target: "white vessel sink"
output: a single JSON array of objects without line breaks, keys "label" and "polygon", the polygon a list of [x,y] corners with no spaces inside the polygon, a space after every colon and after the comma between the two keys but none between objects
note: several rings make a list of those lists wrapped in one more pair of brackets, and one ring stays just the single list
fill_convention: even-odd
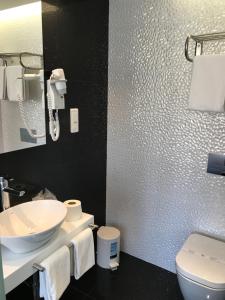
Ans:
[{"label": "white vessel sink", "polygon": [[63,203],[56,200],[40,200],[36,201],[31,201],[10,208],[1,213],[0,214],[0,234],[1,244],[8,248],[13,252],[18,253],[24,253],[32,251],[40,247],[47,242],[60,227],[66,216],[67,212],[67,208]]}]

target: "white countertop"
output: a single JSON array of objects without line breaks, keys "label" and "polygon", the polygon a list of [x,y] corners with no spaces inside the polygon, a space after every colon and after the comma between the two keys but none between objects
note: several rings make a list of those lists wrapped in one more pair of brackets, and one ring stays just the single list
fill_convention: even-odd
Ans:
[{"label": "white countertop", "polygon": [[94,224],[94,216],[84,213],[83,213],[81,219],[75,222],[64,222],[60,229],[52,239],[46,244],[40,248],[34,251],[28,253],[22,254],[16,254],[12,252],[4,247],[2,247],[3,274],[4,277],[5,291],[6,294],[12,290],[21,283],[32,275],[36,270],[32,268],[34,263],[40,264],[42,260],[49,256],[53,252],[63,245],[67,245],[73,237],[83,230],[87,228],[89,224]]}]

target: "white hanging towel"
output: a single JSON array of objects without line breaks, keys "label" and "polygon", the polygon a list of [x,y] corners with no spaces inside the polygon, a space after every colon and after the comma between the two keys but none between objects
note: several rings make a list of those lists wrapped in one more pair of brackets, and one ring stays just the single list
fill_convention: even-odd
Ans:
[{"label": "white hanging towel", "polygon": [[189,105],[189,109],[204,111],[219,112],[224,112],[225,92],[225,55],[200,55],[194,57],[193,64],[193,68],[191,88],[190,94]]},{"label": "white hanging towel", "polygon": [[5,71],[6,67],[4,66],[0,66],[0,100],[4,100],[6,97],[6,76]]},{"label": "white hanging towel", "polygon": [[74,247],[74,273],[75,279],[78,279],[86,272],[95,264],[94,243],[92,230],[89,228],[87,228],[73,238],[71,242],[73,243]]},{"label": "white hanging towel", "polygon": [[7,92],[8,100],[11,101],[15,101],[24,100],[24,80],[22,79],[24,74],[24,68],[21,66],[7,66],[5,70],[6,74],[7,88]]},{"label": "white hanging towel", "polygon": [[67,246],[63,246],[51,255],[48,258],[41,262],[41,266],[45,268],[44,272],[39,272],[40,276],[40,297],[42,297],[46,300],[59,300],[62,295],[68,286],[70,282],[70,252]]}]

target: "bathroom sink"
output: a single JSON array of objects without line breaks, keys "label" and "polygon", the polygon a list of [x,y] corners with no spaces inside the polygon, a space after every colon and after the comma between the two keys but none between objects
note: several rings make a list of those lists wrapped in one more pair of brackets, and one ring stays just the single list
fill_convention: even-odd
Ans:
[{"label": "bathroom sink", "polygon": [[48,241],[50,240],[60,227],[65,218],[67,213],[67,209],[63,203],[56,200],[39,200],[37,201],[31,201],[10,208],[1,213],[0,214],[0,234],[1,244],[8,248],[13,252],[18,253],[24,253],[32,251],[40,247]]}]

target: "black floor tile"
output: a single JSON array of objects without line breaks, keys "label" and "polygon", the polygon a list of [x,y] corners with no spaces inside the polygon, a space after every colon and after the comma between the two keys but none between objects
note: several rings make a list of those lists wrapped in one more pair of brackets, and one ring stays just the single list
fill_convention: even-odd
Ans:
[{"label": "black floor tile", "polygon": [[[32,288],[23,283],[18,287],[8,294],[7,295],[6,300],[19,300],[17,299],[26,300],[33,300],[33,295]],[[86,293],[75,288],[70,285],[66,290],[60,299],[61,300],[70,300],[74,299],[79,300],[91,300],[95,299],[93,298]]]},{"label": "black floor tile", "polygon": [[29,300],[33,300],[33,292],[32,288],[25,283],[24,283],[15,288],[14,290],[7,294],[6,299],[7,300],[16,300],[20,299],[22,300],[24,299]]},{"label": "black floor tile", "polygon": [[92,300],[94,299],[90,296],[89,296],[85,293],[81,291],[77,290],[73,288],[72,289],[70,285],[59,300],[70,300],[74,299],[79,300]]},{"label": "black floor tile", "polygon": [[70,285],[71,289],[79,290],[85,292],[86,294],[90,294],[95,288],[97,283],[96,272],[96,266],[95,266],[91,269],[78,280],[75,280],[74,276],[73,278],[72,276]]},{"label": "black floor tile", "polygon": [[129,255],[122,253],[120,266],[118,270],[113,272],[96,267],[96,273],[93,279],[96,283],[95,286],[90,295],[96,299],[101,300],[137,300],[141,299],[158,300],[183,300],[182,296],[180,292],[177,280],[176,275],[165,270],[135,258]]},{"label": "black floor tile", "polygon": [[[90,270],[78,281],[72,278],[69,286],[60,300],[70,300],[74,299],[79,300],[155,300],[183,300],[178,284],[176,275],[172,273],[124,253],[121,253],[121,258],[120,265],[117,271],[112,272],[108,270],[105,270],[97,266],[94,267]],[[20,299],[33,300],[31,284],[29,282],[21,285],[7,295],[7,300],[13,300]]]}]

